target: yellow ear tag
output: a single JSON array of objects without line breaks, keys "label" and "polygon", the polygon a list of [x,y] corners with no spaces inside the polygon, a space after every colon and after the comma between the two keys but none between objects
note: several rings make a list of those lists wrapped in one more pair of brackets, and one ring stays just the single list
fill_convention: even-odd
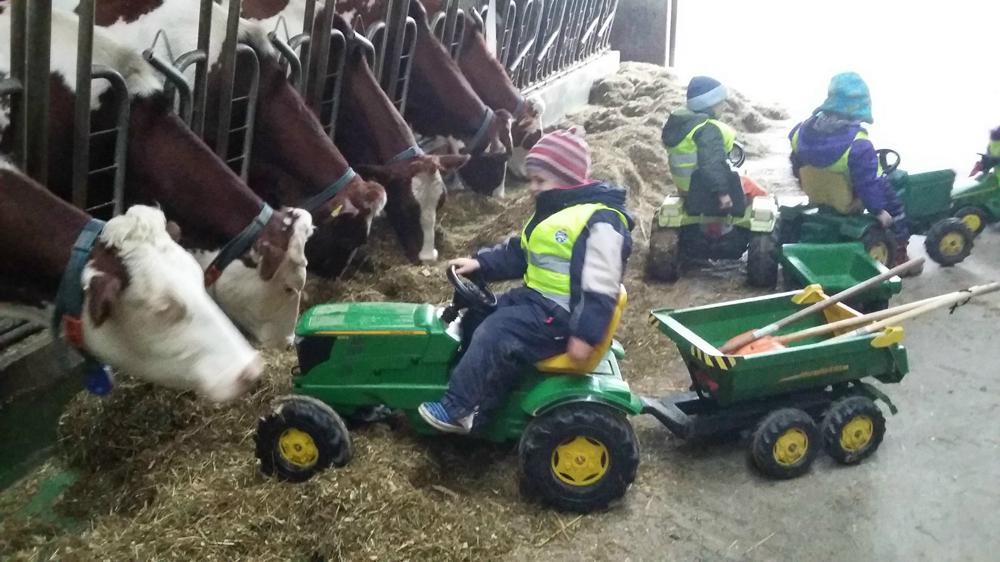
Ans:
[{"label": "yellow ear tag", "polygon": [[337,207],[333,209],[330,215],[331,218],[336,218],[341,212],[343,208],[342,204],[337,206]]}]

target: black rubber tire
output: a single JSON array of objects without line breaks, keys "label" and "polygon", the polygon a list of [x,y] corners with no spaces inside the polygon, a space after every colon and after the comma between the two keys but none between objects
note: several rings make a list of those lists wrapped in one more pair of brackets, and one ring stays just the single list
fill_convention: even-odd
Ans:
[{"label": "black rubber tire", "polygon": [[646,272],[649,279],[673,283],[679,279],[680,273],[681,259],[678,230],[656,226],[656,218],[654,218],[650,236],[649,247],[646,263]]},{"label": "black rubber tire", "polygon": [[969,228],[974,237],[978,237],[985,229],[989,222],[988,214],[976,206],[967,206],[959,209],[953,214],[953,217],[963,221],[964,224],[965,222],[964,218],[968,216],[975,216],[978,218],[979,226],[975,229]]},{"label": "black rubber tire", "polygon": [[[886,421],[882,412],[872,400],[863,396],[852,396],[836,401],[829,409],[824,416],[822,426],[823,441],[826,452],[839,463],[849,465],[858,463],[872,454],[878,449],[884,437]],[[872,434],[868,442],[862,447],[853,451],[844,448],[840,438],[845,426],[858,416],[866,416],[872,423]]]},{"label": "black rubber tire", "polygon": [[883,245],[887,259],[883,262],[879,261],[885,266],[891,268],[895,264],[897,249],[897,243],[892,234],[879,226],[871,226],[864,234],[861,239],[866,251],[870,253],[878,246]]},{"label": "black rubber tire", "polygon": [[[582,513],[586,513],[605,508],[609,503],[622,497],[634,481],[639,461],[639,446],[632,427],[623,413],[605,405],[589,403],[574,403],[559,407],[532,420],[521,437],[519,448],[520,486],[524,493],[560,510]],[[597,441],[606,448],[608,457],[606,471],[600,479],[589,485],[570,485],[559,479],[552,466],[553,456],[557,447],[578,437]]]},{"label": "black rubber tire", "polygon": [[[962,220],[955,218],[947,218],[933,224],[926,234],[925,243],[925,249],[929,257],[943,267],[949,267],[959,263],[969,256],[972,250],[975,236]],[[961,248],[953,248],[949,251],[945,251],[941,246],[943,239],[952,234],[960,236],[962,240]]]},{"label": "black rubber tire", "polygon": [[779,264],[778,259],[778,247],[774,236],[770,233],[755,233],[751,237],[747,253],[747,279],[749,286],[772,289],[777,285]]},{"label": "black rubber tire", "polygon": [[[750,446],[751,458],[759,470],[767,476],[778,479],[789,479],[805,474],[815,459],[821,446],[821,435],[811,416],[803,410],[792,408],[783,408],[770,413],[760,422],[752,437]],[[795,429],[801,430],[807,438],[805,454],[793,464],[787,465],[781,464],[775,457],[774,448],[779,438],[788,431]]]},{"label": "black rubber tire", "polygon": [[[343,467],[353,458],[353,448],[349,432],[340,416],[326,404],[312,397],[300,396],[285,396],[274,401],[271,413],[260,418],[255,436],[255,449],[262,473],[289,482],[302,482],[331,466]],[[308,434],[317,450],[317,458],[308,466],[298,466],[284,458],[280,450],[279,441],[283,434],[292,428]]]}]

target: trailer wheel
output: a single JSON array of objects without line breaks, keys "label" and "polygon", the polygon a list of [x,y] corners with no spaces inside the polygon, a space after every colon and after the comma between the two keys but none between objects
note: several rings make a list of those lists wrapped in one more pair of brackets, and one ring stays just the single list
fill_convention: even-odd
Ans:
[{"label": "trailer wheel", "polygon": [[751,236],[747,254],[747,270],[748,282],[752,287],[767,288],[774,288],[778,278],[778,249],[774,235],[770,233],[757,233]]},{"label": "trailer wheel", "polygon": [[925,248],[929,256],[936,262],[945,267],[952,266],[963,261],[972,251],[975,235],[962,220],[955,218],[948,218],[940,221],[931,226],[926,235],[925,242]]},{"label": "trailer wheel", "polygon": [[530,422],[520,440],[519,453],[521,488],[528,495],[538,497],[545,503],[562,510],[585,513],[604,508],[612,501],[622,497],[634,480],[639,460],[638,443],[631,425],[623,414],[606,406],[589,403],[579,403],[563,406],[537,417]]},{"label": "trailer wheel", "polygon": [[836,461],[843,464],[855,464],[874,453],[882,442],[885,432],[885,419],[881,411],[873,401],[863,396],[851,396],[835,402],[823,417],[822,431],[825,450]]},{"label": "trailer wheel", "polygon": [[679,234],[676,229],[659,227],[655,225],[655,220],[651,231],[646,266],[647,276],[655,281],[675,282],[679,279],[681,259],[679,241]]},{"label": "trailer wheel", "polygon": [[865,249],[872,258],[883,265],[891,268],[895,262],[896,247],[896,243],[890,233],[878,226],[871,226],[864,234],[861,239]]},{"label": "trailer wheel", "polygon": [[982,233],[989,221],[985,212],[981,208],[971,206],[961,208],[955,212],[953,216],[961,221],[965,224],[975,237]]},{"label": "trailer wheel", "polygon": [[806,472],[814,460],[821,445],[820,433],[811,417],[805,411],[794,408],[783,408],[770,413],[759,424],[751,439],[751,455],[754,463],[762,473],[773,478],[788,479],[799,476]]},{"label": "trailer wheel", "polygon": [[341,467],[347,464],[354,454],[349,433],[341,417],[326,404],[314,398],[302,396],[289,396],[277,399],[270,414],[259,419],[255,437],[256,455],[260,462],[261,471],[268,476],[275,476],[282,481],[305,482],[315,474],[332,466]]}]

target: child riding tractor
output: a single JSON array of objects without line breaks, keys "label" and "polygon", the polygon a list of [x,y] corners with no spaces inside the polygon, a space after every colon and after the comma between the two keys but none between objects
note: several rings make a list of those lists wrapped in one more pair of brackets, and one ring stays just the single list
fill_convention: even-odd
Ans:
[{"label": "child riding tractor", "polygon": [[735,172],[744,160],[743,150],[736,142],[736,130],[716,118],[728,96],[725,86],[710,77],[696,76],[688,85],[686,107],[672,113],[663,127],[662,140],[668,151],[671,174],[679,194],[667,196],[653,218],[647,273],[651,279],[672,282],[679,278],[683,261],[703,259],[738,259],[746,252],[748,283],[758,287],[773,287],[777,279],[778,265],[776,244],[772,233],[777,219],[776,201],[750,179]]}]

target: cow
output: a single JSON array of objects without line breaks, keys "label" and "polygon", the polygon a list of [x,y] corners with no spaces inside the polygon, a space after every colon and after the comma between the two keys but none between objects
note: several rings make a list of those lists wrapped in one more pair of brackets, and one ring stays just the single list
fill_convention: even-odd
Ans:
[{"label": "cow", "polygon": [[[292,337],[306,272],[305,243],[313,229],[310,215],[300,209],[284,208],[272,210],[255,194],[173,114],[159,76],[137,51],[118,44],[106,30],[94,29],[94,62],[117,70],[126,78],[131,96],[126,193],[128,202],[158,205],[184,228],[183,243],[206,268],[211,293],[234,322],[258,343],[270,347],[287,345]],[[52,61],[50,113],[49,189],[68,200],[71,190],[70,163],[73,149],[72,125],[76,80],[75,56],[78,20],[74,14],[60,10],[52,10]],[[96,129],[107,128],[114,123],[107,85],[98,82],[92,92],[92,120]],[[7,2],[0,2],[0,36],[9,38],[10,10],[3,10]],[[0,40],[0,75],[10,68],[9,42]],[[106,146],[95,142],[91,158],[95,161],[107,161]],[[0,131],[0,151],[9,150],[10,130]],[[101,185],[91,185],[98,192]]]},{"label": "cow", "polygon": [[[358,247],[366,242],[373,218],[386,206],[386,192],[379,183],[366,181],[355,173],[289,82],[263,27],[244,20],[239,24],[239,39],[251,45],[258,53],[260,65],[259,91],[249,181],[250,187],[271,205],[284,205],[307,208],[317,229],[306,248],[310,270],[324,277],[337,277],[346,268]],[[140,51],[150,47],[156,34],[162,31],[175,54],[196,49],[200,0],[132,0],[125,2],[98,0],[95,7],[95,24],[108,30],[124,45]],[[228,2],[213,4],[212,27],[208,63],[210,67],[208,110],[206,114],[206,131],[215,131],[221,80],[219,59],[226,30]],[[250,74],[237,72],[237,88],[245,88]],[[57,4],[76,6],[77,0],[56,0]],[[206,140],[214,148],[216,139],[210,134]]]},{"label": "cow", "polygon": [[41,307],[54,301],[62,312],[52,325],[65,328],[67,340],[84,353],[148,382],[183,390],[192,390],[213,401],[233,400],[250,389],[263,371],[260,358],[204,290],[201,267],[176,241],[177,227],[167,222],[161,210],[138,205],[103,224],[60,199],[0,157],[0,295],[4,312],[47,322],[53,312]]},{"label": "cow", "polygon": [[[346,62],[340,79],[343,83],[336,138],[336,143],[348,161],[367,177],[371,177],[387,187],[388,202],[386,208],[389,220],[396,232],[405,254],[410,261],[432,262],[437,259],[434,235],[437,209],[446,192],[442,174],[461,166],[469,159],[467,155],[449,155],[439,156],[422,153],[410,128],[386,94],[382,91],[365,58],[366,40],[355,33],[341,16],[334,15],[334,27],[345,35],[347,43]],[[278,28],[281,19],[288,29],[303,29],[305,1],[243,0],[243,15],[268,29]],[[318,4],[312,36],[317,38],[326,5]],[[322,59],[318,49],[313,49],[310,65],[315,69]]]},{"label": "cow", "polygon": [[[457,138],[462,151],[473,156],[473,160],[459,171],[468,187],[477,192],[502,196],[504,192],[504,169],[513,149],[511,136],[512,114],[506,109],[493,110],[480,98],[442,44],[436,39],[430,27],[427,12],[419,2],[414,1],[409,4],[409,16],[416,21],[417,33],[408,98],[404,114],[407,120],[419,134],[429,137],[440,136]],[[383,0],[340,0],[336,9],[349,21],[371,22],[385,17],[387,3]]]}]

